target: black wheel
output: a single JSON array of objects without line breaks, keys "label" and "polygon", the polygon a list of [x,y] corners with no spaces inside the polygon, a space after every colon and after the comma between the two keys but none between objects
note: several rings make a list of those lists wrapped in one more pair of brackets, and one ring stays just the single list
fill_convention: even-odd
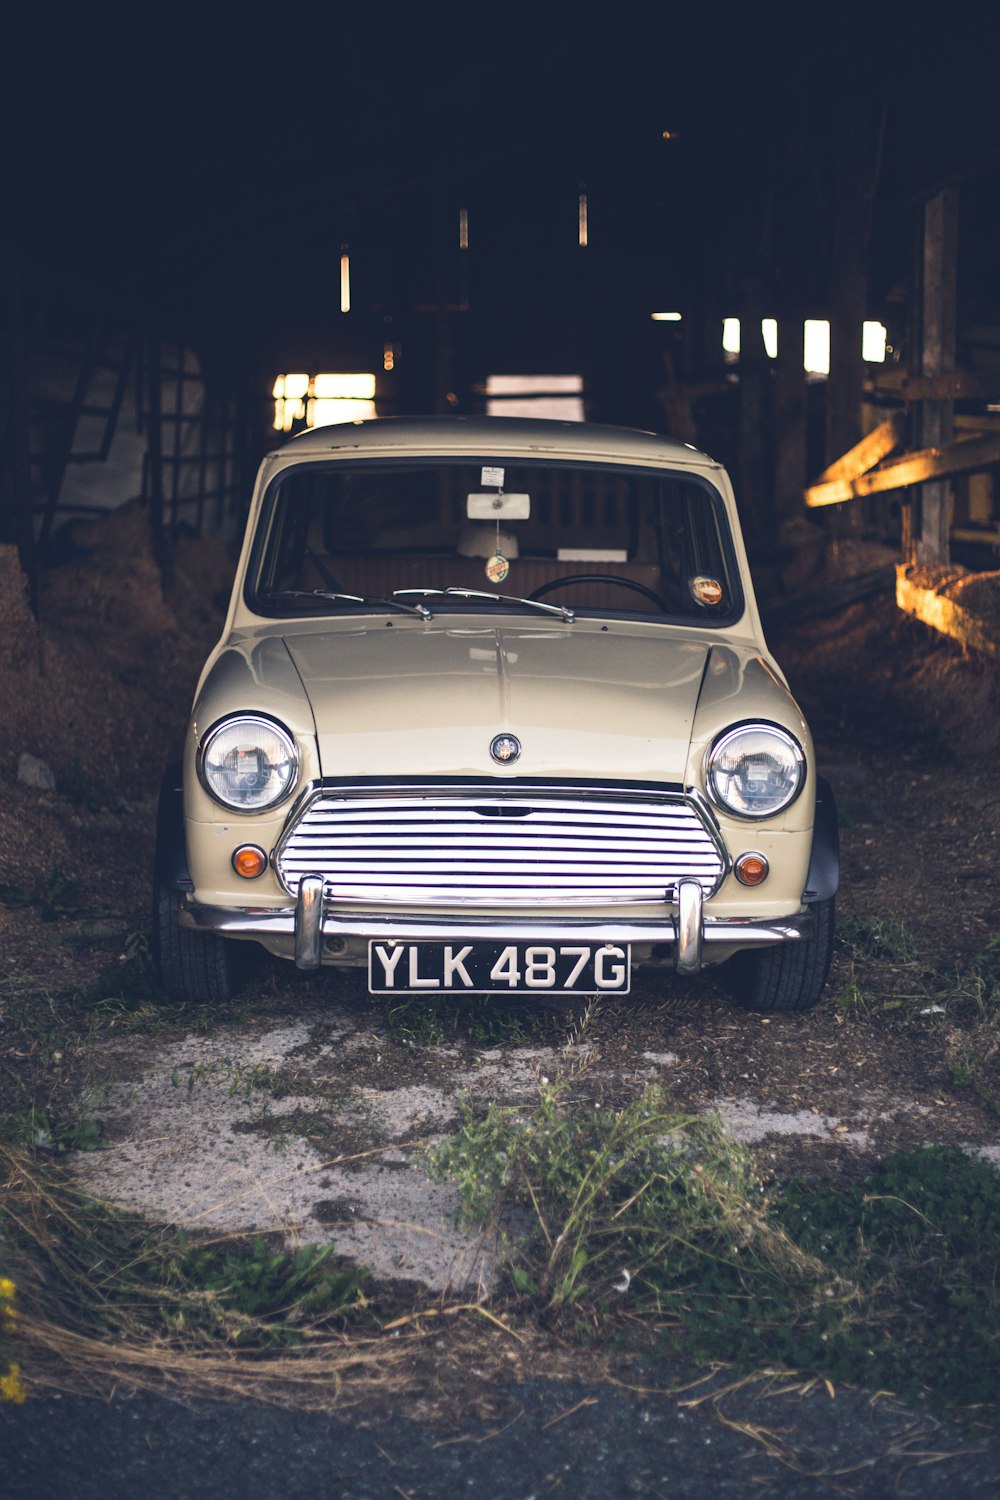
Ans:
[{"label": "black wheel", "polygon": [[585,575],[573,575],[552,580],[537,587],[527,598],[537,600],[559,588],[581,583],[592,583],[615,584],[639,593],[653,602],[665,613],[670,613],[670,608],[664,599],[651,589],[637,581],[614,575],[589,574]]},{"label": "black wheel", "polygon": [[743,1008],[759,1012],[803,1011],[811,1008],[818,1002],[826,982],[831,960],[835,927],[834,897],[813,904],[816,925],[814,937],[807,941],[789,941],[756,951],[742,952],[725,964],[727,987]]},{"label": "black wheel", "polygon": [[161,883],[156,886],[154,904],[154,949],[162,988],[172,1000],[201,1003],[220,1003],[233,998],[246,978],[247,966],[246,944],[182,928],[179,924],[181,894]]}]

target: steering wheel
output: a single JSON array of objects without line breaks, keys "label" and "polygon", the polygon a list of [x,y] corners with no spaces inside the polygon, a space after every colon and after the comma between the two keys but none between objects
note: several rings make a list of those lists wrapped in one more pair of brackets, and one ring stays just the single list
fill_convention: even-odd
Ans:
[{"label": "steering wheel", "polygon": [[526,597],[532,600],[537,600],[555,590],[566,586],[583,583],[592,583],[614,584],[641,594],[653,602],[665,613],[671,613],[670,607],[662,597],[643,584],[621,576],[597,574],[583,574],[558,578],[542,584]]}]

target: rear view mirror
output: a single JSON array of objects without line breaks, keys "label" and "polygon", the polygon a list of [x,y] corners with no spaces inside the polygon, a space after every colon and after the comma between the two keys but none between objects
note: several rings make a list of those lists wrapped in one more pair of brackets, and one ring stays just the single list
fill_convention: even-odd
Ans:
[{"label": "rear view mirror", "polygon": [[467,497],[467,517],[471,520],[525,520],[530,518],[530,495],[526,493],[508,493],[491,491],[469,493]]}]

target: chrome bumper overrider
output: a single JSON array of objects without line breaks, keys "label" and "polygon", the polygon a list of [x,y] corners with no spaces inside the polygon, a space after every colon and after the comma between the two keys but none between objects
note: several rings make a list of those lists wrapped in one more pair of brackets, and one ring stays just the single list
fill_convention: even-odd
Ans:
[{"label": "chrome bumper overrider", "polygon": [[302,880],[296,905],[276,908],[220,907],[201,904],[186,895],[179,919],[189,929],[250,938],[294,937],[295,965],[306,970],[320,966],[323,944],[333,938],[356,939],[384,938],[405,941],[448,939],[460,941],[490,940],[513,941],[535,937],[558,942],[675,944],[674,963],[679,973],[695,973],[701,966],[703,943],[748,947],[811,938],[815,921],[810,911],[775,920],[718,918],[705,914],[701,886],[696,882],[681,881],[676,910],[657,920],[601,920],[556,916],[539,919],[450,914],[409,916],[323,910],[322,881],[317,875]]}]

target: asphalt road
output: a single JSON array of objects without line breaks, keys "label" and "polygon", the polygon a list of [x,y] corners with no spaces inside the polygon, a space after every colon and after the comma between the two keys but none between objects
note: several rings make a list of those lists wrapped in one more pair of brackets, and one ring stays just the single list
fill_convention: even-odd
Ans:
[{"label": "asphalt road", "polygon": [[866,1394],[839,1390],[833,1400],[821,1385],[807,1395],[767,1395],[751,1388],[725,1401],[726,1425],[706,1407],[691,1409],[664,1393],[635,1394],[612,1385],[533,1380],[505,1387],[503,1420],[442,1431],[397,1415],[346,1413],[342,1419],[247,1404],[179,1404],[150,1394],[100,1400],[72,1397],[30,1400],[23,1408],[0,1407],[0,1494],[12,1500],[206,1500],[268,1499],[423,1500],[488,1495],[491,1500],[543,1500],[550,1495],[586,1500],[633,1496],[726,1500],[766,1494],[788,1500],[842,1496],[993,1500],[1000,1490],[1000,1449],[964,1440],[889,1400],[872,1401]]}]

